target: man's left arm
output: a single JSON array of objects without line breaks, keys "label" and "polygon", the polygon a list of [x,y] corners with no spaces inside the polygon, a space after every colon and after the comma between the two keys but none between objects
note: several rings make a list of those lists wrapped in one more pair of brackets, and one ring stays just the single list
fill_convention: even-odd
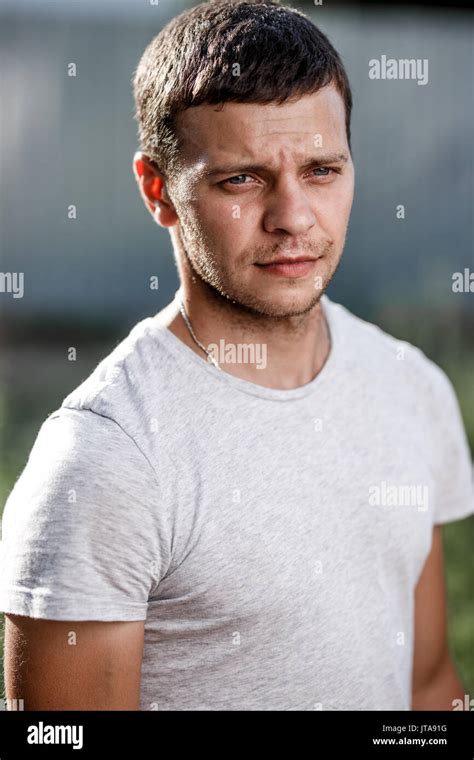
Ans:
[{"label": "man's left arm", "polygon": [[447,633],[447,612],[443,554],[442,531],[441,526],[434,525],[432,547],[416,587],[415,598],[414,653],[412,687],[412,710],[452,710],[455,698],[464,701],[465,691],[449,652]]}]

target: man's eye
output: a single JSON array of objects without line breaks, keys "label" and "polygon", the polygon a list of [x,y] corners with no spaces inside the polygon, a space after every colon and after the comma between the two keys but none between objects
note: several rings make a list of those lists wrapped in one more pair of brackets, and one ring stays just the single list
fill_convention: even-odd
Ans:
[{"label": "man's eye", "polygon": [[[222,185],[230,184],[234,186],[240,186],[249,183],[244,180],[249,179],[253,179],[248,175],[244,174],[240,174],[221,181]],[[334,174],[338,171],[329,167],[315,167],[312,171],[314,176],[323,178],[324,177],[328,177]]]},{"label": "man's eye", "polygon": [[312,171],[316,172],[320,172],[321,173],[314,175],[317,176],[323,177],[325,176],[329,176],[331,172],[334,172],[334,170],[328,167],[317,167]]},{"label": "man's eye", "polygon": [[[240,182],[238,181],[249,176],[250,175],[240,174],[242,175],[237,175],[223,181],[224,183],[237,184],[237,185],[241,184],[245,184],[244,182]],[[237,181],[235,181],[233,180],[237,180]]]}]

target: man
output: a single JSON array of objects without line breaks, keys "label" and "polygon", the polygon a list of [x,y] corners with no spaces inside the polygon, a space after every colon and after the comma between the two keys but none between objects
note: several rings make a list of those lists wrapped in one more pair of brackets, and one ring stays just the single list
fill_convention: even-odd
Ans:
[{"label": "man", "polygon": [[134,84],[142,151],[135,156],[135,173],[144,202],[158,224],[169,228],[182,284],[174,300],[160,313],[143,321],[44,422],[25,469],[10,496],[5,510],[0,608],[6,612],[6,696],[24,699],[26,709],[248,710],[449,709],[465,693],[447,648],[441,524],[473,514],[471,462],[456,396],[448,377],[415,347],[354,316],[325,293],[341,259],[353,195],[354,173],[350,147],[351,91],[341,60],[327,39],[302,13],[276,4],[230,1],[203,4],[175,18],[148,46],[137,69]]}]

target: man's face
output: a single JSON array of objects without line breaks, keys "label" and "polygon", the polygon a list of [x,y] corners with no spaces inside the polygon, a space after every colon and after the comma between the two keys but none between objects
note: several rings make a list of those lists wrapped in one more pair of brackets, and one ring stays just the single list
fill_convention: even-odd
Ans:
[{"label": "man's face", "polygon": [[[344,103],[332,84],[313,95],[306,95],[292,102],[265,105],[227,102],[221,110],[207,104],[188,109],[178,116],[177,125],[182,138],[184,170],[169,189],[180,221],[174,233],[179,235],[192,268],[200,277],[221,294],[247,309],[269,316],[282,317],[305,313],[315,305],[331,280],[341,258],[353,198],[354,170],[346,137]],[[311,259],[298,264],[266,266],[270,261],[293,257]]]}]

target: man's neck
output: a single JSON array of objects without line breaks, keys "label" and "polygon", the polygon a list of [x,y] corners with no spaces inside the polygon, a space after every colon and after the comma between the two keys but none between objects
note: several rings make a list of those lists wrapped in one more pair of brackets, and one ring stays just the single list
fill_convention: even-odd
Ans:
[{"label": "man's neck", "polygon": [[331,349],[329,330],[320,301],[311,311],[303,315],[282,319],[257,315],[239,309],[226,299],[210,298],[196,288],[190,290],[182,286],[171,303],[158,316],[159,321],[187,346],[205,361],[208,357],[195,341],[179,309],[181,298],[195,336],[202,345],[211,350],[219,365],[220,370],[252,383],[270,388],[287,390],[305,385],[317,376],[326,362]]}]

